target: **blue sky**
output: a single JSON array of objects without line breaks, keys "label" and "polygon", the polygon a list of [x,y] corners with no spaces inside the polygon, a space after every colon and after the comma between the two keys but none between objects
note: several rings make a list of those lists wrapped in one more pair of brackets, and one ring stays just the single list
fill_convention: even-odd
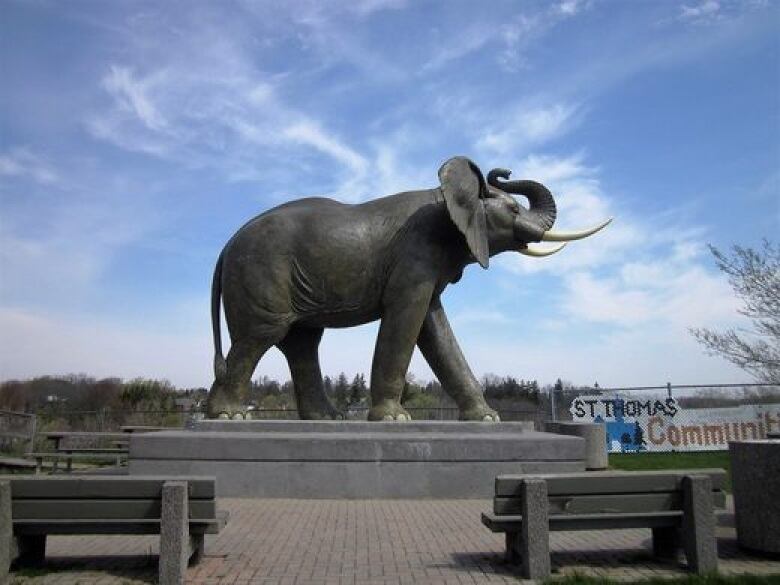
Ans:
[{"label": "blue sky", "polygon": [[[689,326],[742,326],[729,285],[716,269],[705,246],[756,245],[780,229],[780,2],[646,1],[477,2],[378,0],[339,2],[70,2],[5,0],[0,11],[0,379],[70,373],[167,378],[179,386],[209,386],[211,379],[209,288],[214,263],[224,242],[249,218],[288,199],[321,194],[352,203],[403,190],[436,186],[439,164],[453,155],[468,155],[484,169],[510,167],[516,176],[544,181],[560,203],[558,229],[582,227],[614,215],[615,221],[606,231],[545,260],[502,254],[486,272],[474,264],[442,299],[473,371],[551,382],[558,378],[603,386],[747,381],[749,377],[719,358],[707,356],[686,331]],[[325,374],[369,372],[376,323],[356,329],[327,331],[320,351]],[[256,374],[286,379],[289,371],[275,349],[262,360]],[[432,376],[417,354],[410,370],[420,379]]]}]

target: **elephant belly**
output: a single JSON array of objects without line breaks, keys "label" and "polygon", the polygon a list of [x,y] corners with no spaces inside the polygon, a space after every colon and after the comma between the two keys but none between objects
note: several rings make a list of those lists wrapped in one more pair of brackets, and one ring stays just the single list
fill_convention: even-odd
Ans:
[{"label": "elephant belly", "polygon": [[293,313],[297,316],[296,322],[309,326],[324,327],[348,327],[362,324],[378,319],[380,315],[381,297],[381,289],[371,276],[364,263],[356,263],[354,267],[343,265],[336,271],[307,270],[303,262],[295,260],[292,265],[291,284],[291,297]]},{"label": "elephant belly", "polygon": [[343,328],[356,326],[368,323],[379,319],[381,315],[378,309],[370,311],[351,311],[324,313],[307,315],[300,318],[295,322],[302,325],[312,327],[335,328]]}]

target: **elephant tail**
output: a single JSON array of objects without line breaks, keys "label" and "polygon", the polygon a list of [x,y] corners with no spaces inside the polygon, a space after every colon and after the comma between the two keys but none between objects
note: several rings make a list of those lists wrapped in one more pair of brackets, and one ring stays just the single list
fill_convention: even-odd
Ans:
[{"label": "elephant tail", "polygon": [[225,377],[227,370],[227,365],[222,350],[220,316],[220,303],[222,288],[222,273],[224,249],[218,258],[214,272],[211,293],[211,313],[214,349],[214,369],[215,379],[218,383]]}]

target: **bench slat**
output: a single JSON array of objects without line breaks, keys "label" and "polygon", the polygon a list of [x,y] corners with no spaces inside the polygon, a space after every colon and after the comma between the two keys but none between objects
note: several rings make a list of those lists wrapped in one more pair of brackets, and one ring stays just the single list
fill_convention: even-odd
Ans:
[{"label": "bench slat", "polygon": [[[161,499],[125,499],[119,500],[101,499],[97,500],[89,499],[74,500],[37,499],[29,500],[14,498],[12,500],[12,518],[17,519],[93,519],[97,518],[106,519],[159,519],[161,515]],[[204,518],[213,517],[216,512],[216,502],[212,500],[191,500],[189,504],[189,517]]]},{"label": "bench slat", "polygon": [[26,459],[16,458],[0,457],[0,467],[17,467],[29,469],[34,469],[36,466],[36,464]]},{"label": "bench slat", "polygon": [[0,431],[0,438],[16,439],[20,439],[29,440],[31,437],[30,433],[9,431]]},{"label": "bench slat", "polygon": [[[151,476],[90,476],[86,475],[70,476],[24,477],[19,475],[0,476],[0,480],[8,480],[11,484],[12,498],[31,499],[48,499],[53,498],[60,499],[79,498],[84,499],[161,498],[163,482],[172,479],[171,477]],[[215,499],[215,482],[213,477],[185,477],[176,477],[175,479],[188,482],[190,499]]]},{"label": "bench slat", "polygon": [[[160,534],[160,520],[147,519],[143,520],[107,520],[91,519],[87,520],[14,520],[13,529],[15,535],[53,534]],[[216,534],[225,526],[226,520],[221,518],[215,519],[189,519],[189,527],[191,534]]]},{"label": "bench slat", "polygon": [[680,491],[682,478],[687,475],[709,475],[714,490],[723,490],[727,475],[723,469],[693,469],[691,470],[674,470],[666,472],[653,471],[609,472],[591,472],[548,475],[549,474],[499,475],[495,481],[495,496],[511,496],[519,493],[520,480],[531,477],[545,479],[549,495],[640,493]]},{"label": "bench slat", "polygon": [[85,431],[81,432],[73,431],[51,431],[47,432],[42,432],[38,434],[47,439],[51,440],[69,438],[84,438],[101,439],[122,438],[126,437],[126,434],[119,432],[120,433],[110,432],[89,432]]},{"label": "bench slat", "polygon": [[31,459],[50,459],[60,461],[65,461],[69,459],[74,460],[115,460],[118,456],[121,457],[124,453],[119,453],[112,455],[99,452],[87,453],[78,452],[78,450],[69,450],[74,452],[59,451],[53,452],[31,453],[25,454],[25,457]]},{"label": "bench slat", "polygon": [[[683,502],[681,492],[661,492],[659,493],[633,494],[612,494],[553,496],[548,496],[549,508],[550,515],[561,514],[635,513],[648,512],[659,512],[671,510],[681,510]],[[522,502],[520,496],[497,496],[494,500],[494,513],[498,515],[505,514],[519,514],[522,509]],[[724,508],[726,500],[724,491],[714,491],[713,496],[714,507]]]},{"label": "bench slat", "polygon": [[[549,517],[550,530],[565,531],[635,528],[650,528],[679,525],[683,517],[683,511],[667,511],[665,512],[652,512],[628,514],[585,514],[577,516],[559,515]],[[519,532],[522,526],[522,516],[516,515],[498,515],[486,513],[482,513],[482,523],[493,532]]]},{"label": "bench slat", "polygon": [[[115,454],[119,455],[128,453],[128,449],[114,448],[96,448],[66,447],[59,447],[58,450],[50,453],[52,455],[72,454],[81,453]],[[30,455],[47,455],[48,453],[38,453]]]}]

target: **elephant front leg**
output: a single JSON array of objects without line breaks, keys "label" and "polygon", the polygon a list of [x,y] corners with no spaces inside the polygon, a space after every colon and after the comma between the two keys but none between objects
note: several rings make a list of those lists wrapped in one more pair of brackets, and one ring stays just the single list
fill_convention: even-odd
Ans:
[{"label": "elephant front leg", "polygon": [[394,300],[384,308],[383,314],[372,364],[371,381],[371,393],[372,405],[367,418],[374,421],[387,420],[411,420],[411,416],[401,405],[400,400],[405,384],[406,375],[417,338],[430,302],[434,286],[420,285],[409,294],[395,295],[387,295]]},{"label": "elephant front leg", "polygon": [[499,421],[499,416],[485,401],[482,390],[463,355],[438,297],[433,300],[425,318],[417,341],[418,347],[442,385],[443,389],[454,399],[460,409],[460,420]]}]

